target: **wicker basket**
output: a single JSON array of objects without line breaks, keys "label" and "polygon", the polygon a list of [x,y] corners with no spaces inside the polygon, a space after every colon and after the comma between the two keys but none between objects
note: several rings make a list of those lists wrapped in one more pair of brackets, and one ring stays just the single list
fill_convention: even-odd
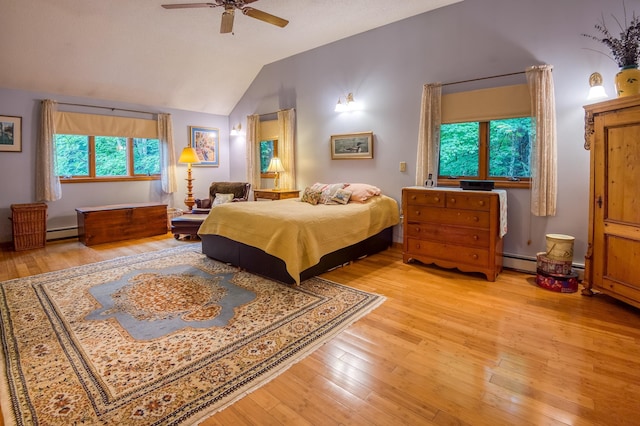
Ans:
[{"label": "wicker basket", "polygon": [[47,205],[44,203],[32,203],[28,204],[11,204],[12,215],[11,219],[12,223],[14,249],[17,251],[44,247],[46,242],[46,231]]}]

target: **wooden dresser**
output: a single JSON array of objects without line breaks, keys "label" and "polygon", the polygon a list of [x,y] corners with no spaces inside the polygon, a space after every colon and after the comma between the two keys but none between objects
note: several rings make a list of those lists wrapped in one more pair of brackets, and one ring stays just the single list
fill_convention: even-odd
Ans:
[{"label": "wooden dresser", "polygon": [[414,260],[447,268],[457,268],[462,271],[484,273],[489,281],[494,281],[502,269],[503,240],[500,235],[500,192],[506,197],[505,191],[472,191],[455,189],[409,187],[403,189],[402,201],[403,211],[403,260],[406,264]]},{"label": "wooden dresser", "polygon": [[160,235],[168,233],[167,220],[167,204],[136,203],[134,204],[123,204],[76,208],[78,225],[79,241],[88,246],[102,243]]},{"label": "wooden dresser", "polygon": [[594,289],[640,308],[640,196],[638,190],[640,183],[640,96],[628,96],[586,106],[585,141],[585,148],[590,150],[590,172],[588,247],[585,261],[584,294],[590,295]]}]

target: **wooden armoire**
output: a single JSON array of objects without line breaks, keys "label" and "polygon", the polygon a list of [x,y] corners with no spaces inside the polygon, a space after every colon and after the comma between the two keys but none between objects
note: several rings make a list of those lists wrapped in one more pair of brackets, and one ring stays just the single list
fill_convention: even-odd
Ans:
[{"label": "wooden armoire", "polygon": [[585,106],[585,149],[590,150],[590,178],[588,247],[585,263],[584,294],[591,295],[594,289],[640,308],[640,96],[629,96]]}]

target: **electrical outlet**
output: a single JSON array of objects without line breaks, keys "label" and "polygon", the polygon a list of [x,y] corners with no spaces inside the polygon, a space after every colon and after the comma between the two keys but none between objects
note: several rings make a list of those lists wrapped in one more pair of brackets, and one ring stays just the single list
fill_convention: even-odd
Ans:
[{"label": "electrical outlet", "polygon": [[401,160],[399,168],[400,172],[406,172],[406,162],[402,161]]}]

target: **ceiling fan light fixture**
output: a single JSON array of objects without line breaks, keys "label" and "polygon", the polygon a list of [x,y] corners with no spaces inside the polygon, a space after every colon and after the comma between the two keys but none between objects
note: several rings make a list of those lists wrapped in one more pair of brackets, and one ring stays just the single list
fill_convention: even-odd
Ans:
[{"label": "ceiling fan light fixture", "polygon": [[211,8],[218,7],[224,7],[224,11],[222,15],[222,20],[220,30],[221,33],[232,33],[233,29],[234,13],[235,9],[239,9],[245,15],[282,28],[286,26],[290,21],[279,17],[245,5],[256,2],[258,0],[215,0],[215,2],[203,3],[162,4],[162,8],[168,9],[201,8],[207,7]]},{"label": "ceiling fan light fixture", "polygon": [[220,33],[231,33],[233,29],[234,17],[234,6],[225,6],[225,9],[222,15],[220,30]]}]

